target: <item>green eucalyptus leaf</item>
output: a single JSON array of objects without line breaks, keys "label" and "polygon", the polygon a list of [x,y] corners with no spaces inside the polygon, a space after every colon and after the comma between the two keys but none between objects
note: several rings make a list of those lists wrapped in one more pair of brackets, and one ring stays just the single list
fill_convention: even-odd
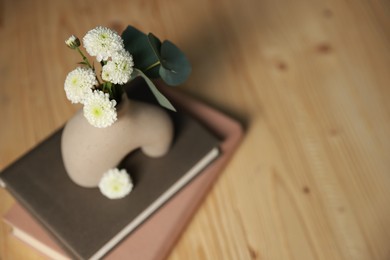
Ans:
[{"label": "green eucalyptus leaf", "polygon": [[160,78],[159,69],[161,61],[160,56],[161,42],[156,36],[151,33],[148,34],[148,39],[150,46],[152,49],[155,55],[156,55],[157,61],[156,63],[150,65],[147,69],[143,70],[146,75],[151,78]]},{"label": "green eucalyptus leaf", "polygon": [[161,77],[168,85],[175,86],[182,84],[189,76],[192,69],[190,64],[184,53],[175,45],[169,41],[164,41],[161,46],[161,50],[160,54],[161,58],[161,65],[159,69],[159,73]]},{"label": "green eucalyptus leaf", "polygon": [[[122,38],[124,41],[125,49],[130,52],[133,58],[134,63],[134,67],[141,70],[145,70],[147,68],[151,65],[159,61],[154,51],[149,42],[148,36],[142,32],[132,26],[128,26],[122,34]],[[159,77],[158,67],[152,69],[145,72],[147,76],[154,78]]]},{"label": "green eucalyptus leaf", "polygon": [[156,36],[151,33],[149,33],[148,36],[149,43],[153,50],[157,58],[161,61],[160,53],[161,49],[161,42]]},{"label": "green eucalyptus leaf", "polygon": [[141,70],[137,69],[135,69],[132,77],[134,78],[139,76],[143,78],[160,105],[168,109],[176,112],[176,110],[174,107],[166,97],[158,90],[154,84]]}]

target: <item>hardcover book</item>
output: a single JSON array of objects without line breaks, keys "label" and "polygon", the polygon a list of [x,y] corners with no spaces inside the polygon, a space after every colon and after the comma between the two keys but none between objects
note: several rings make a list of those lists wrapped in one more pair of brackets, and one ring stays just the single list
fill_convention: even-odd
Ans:
[{"label": "hardcover book", "polygon": [[[168,154],[160,158],[150,158],[144,155],[141,151],[137,151],[126,157],[121,164],[132,176],[135,186],[130,195],[120,200],[109,200],[102,195],[97,188],[90,189],[77,186],[69,179],[63,165],[60,151],[61,129],[3,171],[0,176],[6,187],[19,203],[29,211],[48,231],[66,251],[72,258],[83,259],[98,259],[102,257],[131,232],[135,229],[218,156],[220,140],[200,123],[185,113],[180,112],[172,114],[176,132],[175,139]],[[133,97],[137,97],[136,90],[141,88],[139,99],[145,98],[146,88],[143,84],[134,85],[130,88]]]},{"label": "hardcover book", "polygon": [[[232,155],[239,144],[242,137],[242,131],[240,126],[236,121],[209,107],[183,94],[176,93],[175,97],[170,97],[188,113],[197,118],[212,131],[222,138],[221,148],[222,154],[197,177],[140,226],[129,236],[108,254],[104,259],[111,260],[139,259],[146,260],[154,260],[165,259],[183,230],[193,215],[196,209],[217,177]],[[40,251],[51,259],[61,260],[62,259],[70,259],[66,254],[43,228],[17,203],[5,214],[4,219],[13,229],[14,236],[20,239],[29,245]]]}]

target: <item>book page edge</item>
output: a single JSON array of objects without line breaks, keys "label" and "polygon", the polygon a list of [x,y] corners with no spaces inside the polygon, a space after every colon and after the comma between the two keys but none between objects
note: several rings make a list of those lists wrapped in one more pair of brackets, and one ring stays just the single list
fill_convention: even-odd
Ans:
[{"label": "book page edge", "polygon": [[69,260],[71,259],[65,257],[61,254],[46,245],[33,237],[27,233],[15,227],[12,227],[12,234],[17,238],[27,244],[35,248],[40,252],[51,258],[61,260]]},{"label": "book page edge", "polygon": [[0,187],[2,188],[6,188],[6,184],[0,177]]}]

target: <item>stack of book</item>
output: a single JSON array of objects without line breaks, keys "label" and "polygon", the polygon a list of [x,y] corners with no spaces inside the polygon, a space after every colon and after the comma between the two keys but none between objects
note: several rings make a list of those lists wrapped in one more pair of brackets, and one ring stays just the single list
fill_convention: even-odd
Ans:
[{"label": "stack of book", "polygon": [[[134,190],[124,199],[113,201],[106,198],[96,189],[81,188],[70,181],[63,167],[60,151],[61,129],[7,168],[0,175],[1,180],[17,201],[2,218],[12,227],[12,234],[52,259],[149,259],[161,259],[165,258],[215,180],[238,146],[242,137],[242,130],[239,123],[219,112],[179,92],[160,86],[161,90],[175,105],[179,112],[172,114],[176,133],[172,147],[168,154],[160,158],[147,158],[139,150],[126,157],[121,164],[131,174],[135,184]],[[152,96],[147,94],[141,81],[129,88],[128,93],[132,98],[149,102],[154,102]]]}]

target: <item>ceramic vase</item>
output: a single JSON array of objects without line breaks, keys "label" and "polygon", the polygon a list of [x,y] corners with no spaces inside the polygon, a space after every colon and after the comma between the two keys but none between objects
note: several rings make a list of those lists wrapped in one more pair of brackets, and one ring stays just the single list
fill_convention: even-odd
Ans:
[{"label": "ceramic vase", "polygon": [[62,155],[65,168],[70,178],[77,184],[83,187],[97,187],[102,175],[108,170],[117,166],[123,158],[135,149],[140,148],[147,155],[153,157],[163,156],[168,151],[173,138],[173,125],[170,117],[164,109],[153,105],[129,99],[124,95],[120,103],[117,108],[117,121],[111,126],[104,128],[97,128],[89,124],[83,114],[82,110],[78,111],[66,124],[62,133],[61,148]]}]

